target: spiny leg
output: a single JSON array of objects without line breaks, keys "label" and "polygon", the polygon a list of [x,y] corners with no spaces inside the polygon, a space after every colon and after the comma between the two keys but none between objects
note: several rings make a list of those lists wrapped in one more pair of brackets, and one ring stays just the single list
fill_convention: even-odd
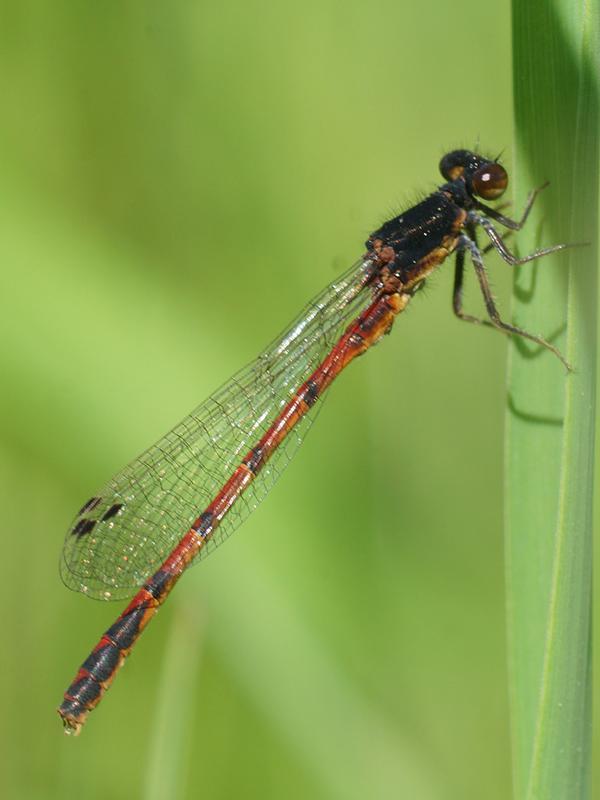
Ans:
[{"label": "spiny leg", "polygon": [[[481,254],[486,255],[493,250],[497,249],[496,248],[493,242],[489,242],[483,249]],[[513,235],[513,231],[509,230],[504,234],[502,238],[505,243],[507,238]]]},{"label": "spiny leg", "polygon": [[471,222],[482,227],[490,238],[491,244],[499,253],[506,262],[513,266],[521,265],[536,259],[565,249],[576,245],[568,244],[559,244],[537,250],[523,257],[517,257],[507,248],[501,236],[490,221],[485,217],[474,212],[469,212],[469,218]]},{"label": "spiny leg", "polygon": [[[495,216],[503,209],[511,206],[511,201],[505,201],[497,206],[496,209],[488,209],[488,211],[493,211]],[[482,253],[485,255],[493,249],[495,249],[493,244],[490,242],[483,248]],[[504,240],[513,235],[514,231],[509,229],[503,236]],[[475,240],[476,240],[472,234],[472,230],[470,229],[468,230],[469,236]],[[484,207],[483,204],[477,203],[478,207],[481,207],[482,211]],[[474,231],[475,227],[473,224],[472,228]]]},{"label": "spiny leg", "polygon": [[[490,241],[483,249],[481,254],[486,255],[490,252],[495,248],[494,244]],[[472,234],[476,229],[474,224],[468,228],[468,234],[475,242],[477,238]],[[502,209],[511,206],[510,202],[504,202],[495,209],[496,213]],[[507,230],[503,235],[503,240],[506,241],[506,239],[514,235],[514,230]]]},{"label": "spiny leg", "polygon": [[[461,320],[490,327],[494,327],[490,321],[472,315],[464,312],[463,307],[464,262],[465,260],[465,247],[460,245],[456,252],[453,292],[453,312]],[[476,232],[475,225],[470,220],[467,224],[468,239],[477,247]],[[483,251],[484,254],[494,247],[490,243]]]},{"label": "spiny leg", "polygon": [[[464,272],[465,248],[463,245],[456,253],[453,292],[453,312],[461,320],[480,325],[486,326],[492,328],[498,327],[490,321],[467,313],[463,309],[463,294]],[[469,240],[477,247],[476,242]],[[487,248],[482,252],[486,252]]]},{"label": "spiny leg", "polygon": [[461,320],[477,324],[493,327],[490,321],[478,318],[463,311],[463,294],[464,272],[465,248],[461,247],[456,253],[454,279],[453,292],[453,312]]},{"label": "spiny leg", "polygon": [[478,201],[476,203],[476,207],[486,215],[490,217],[509,229],[516,231],[520,230],[524,225],[528,217],[534,202],[538,194],[549,185],[548,181],[541,186],[533,191],[529,194],[520,220],[514,220],[500,213],[498,209],[493,209]]},{"label": "spiny leg", "polygon": [[[496,307],[481,253],[476,243],[464,234],[459,241],[454,286],[453,305],[456,315],[467,321],[491,326],[509,335],[516,335],[529,340],[549,350],[556,355],[569,372],[573,369],[556,347],[543,338],[530,333],[518,327],[503,321]],[[464,250],[469,250],[490,320],[482,320],[462,313],[462,287],[464,266]],[[461,251],[463,256],[459,262]]]}]

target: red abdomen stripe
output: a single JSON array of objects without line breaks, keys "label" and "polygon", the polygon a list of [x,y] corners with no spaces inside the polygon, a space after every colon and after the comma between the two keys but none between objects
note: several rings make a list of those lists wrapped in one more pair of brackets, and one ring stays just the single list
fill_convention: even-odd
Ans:
[{"label": "red abdomen stripe", "polygon": [[350,325],[318,367],[301,386],[256,445],[251,449],[209,505],[197,518],[160,567],[145,583],[111,627],[106,631],[80,668],[75,678],[67,690],[58,711],[68,732],[78,734],[89,713],[99,703],[137,639],[193,559],[209,540],[229,510],[250,484],[288,434],[339,374],[355,357],[363,353],[389,331],[397,314],[404,310],[410,298],[407,294],[390,293],[380,296]]}]

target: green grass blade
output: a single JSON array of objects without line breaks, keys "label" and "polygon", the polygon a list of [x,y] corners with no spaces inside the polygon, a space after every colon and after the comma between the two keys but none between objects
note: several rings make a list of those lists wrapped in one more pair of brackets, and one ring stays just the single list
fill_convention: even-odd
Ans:
[{"label": "green grass blade", "polygon": [[553,241],[590,242],[585,246],[516,272],[513,308],[514,318],[524,328],[553,337],[576,369],[568,378],[549,353],[532,351],[516,341],[511,348],[507,437],[507,554],[509,633],[515,797],[519,800],[574,800],[590,797],[590,631],[594,426],[597,344],[598,176],[599,107],[598,94],[598,4],[515,0],[513,10],[515,116],[517,151],[517,202],[520,207],[528,189],[550,178],[551,184],[536,210],[536,219],[518,240],[522,252]]},{"label": "green grass blade", "polygon": [[143,797],[147,800],[159,800],[166,797],[175,800],[187,796],[186,778],[187,768],[194,743],[193,724],[193,712],[195,708],[195,697],[200,681],[200,663],[203,646],[203,622],[191,603],[185,610],[181,603],[171,621],[171,631],[163,659],[158,700],[151,729],[152,734],[147,755],[147,766],[145,772]]}]

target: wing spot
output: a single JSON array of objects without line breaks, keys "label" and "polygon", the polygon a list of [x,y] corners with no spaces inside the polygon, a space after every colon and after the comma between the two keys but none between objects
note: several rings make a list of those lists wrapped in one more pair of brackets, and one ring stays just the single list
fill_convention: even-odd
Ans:
[{"label": "wing spot", "polygon": [[100,497],[92,497],[86,502],[78,512],[77,516],[81,516],[83,514],[92,510],[101,502],[102,498]]},{"label": "wing spot", "polygon": [[72,535],[75,535],[79,538],[91,532],[95,526],[97,521],[85,518],[78,521],[75,525],[72,530]]},{"label": "wing spot", "polygon": [[102,517],[102,521],[106,521],[115,516],[120,512],[123,507],[124,503],[116,503],[111,506],[104,514]]}]

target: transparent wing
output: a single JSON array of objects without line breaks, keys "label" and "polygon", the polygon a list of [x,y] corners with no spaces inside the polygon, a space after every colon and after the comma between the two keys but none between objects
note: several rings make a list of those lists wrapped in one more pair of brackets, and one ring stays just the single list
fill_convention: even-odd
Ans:
[{"label": "transparent wing", "polygon": [[[360,260],[313,299],[283,333],[262,354],[223,385],[159,441],[121,471],[81,508],[67,532],[60,564],[61,577],[68,587],[98,599],[121,599],[130,595],[157,569],[197,517],[206,508],[249,449],[260,439],[282,408],[321,361],[351,321],[370,303],[371,291],[366,287],[373,268],[371,260]],[[234,504],[197,558],[203,558],[227,538],[264,498],[302,442],[320,406],[319,401],[285,439],[242,496]]]}]

